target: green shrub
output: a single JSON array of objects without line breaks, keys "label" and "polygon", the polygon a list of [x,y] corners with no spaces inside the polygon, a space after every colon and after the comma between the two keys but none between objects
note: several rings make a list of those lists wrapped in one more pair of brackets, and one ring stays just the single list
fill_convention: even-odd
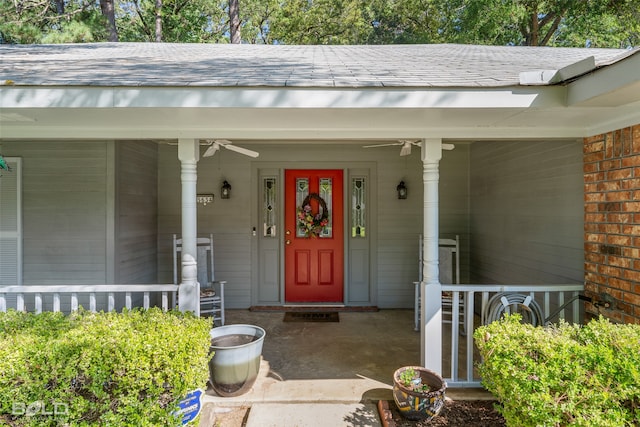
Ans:
[{"label": "green shrub", "polygon": [[159,309],[125,311],[121,313],[93,313],[81,310],[68,316],[49,312],[38,314],[11,311],[0,314],[0,425],[4,423],[14,426],[173,426],[181,424],[174,414],[178,400],[195,388],[205,388],[208,377],[208,368],[211,321],[176,311],[164,312]]},{"label": "green shrub", "polygon": [[531,426],[640,426],[640,325],[627,325],[613,324],[604,319],[594,320],[584,326],[561,324],[544,328],[520,323],[520,316],[514,315],[475,330],[474,338],[483,360],[479,367],[483,385],[496,396],[500,403],[499,408],[508,426],[526,427]]}]

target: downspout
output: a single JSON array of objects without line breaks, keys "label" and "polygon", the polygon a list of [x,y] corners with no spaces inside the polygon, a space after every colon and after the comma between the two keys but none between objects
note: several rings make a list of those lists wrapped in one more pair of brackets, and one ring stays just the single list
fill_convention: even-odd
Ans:
[{"label": "downspout", "polygon": [[422,274],[423,280],[420,284],[421,312],[420,320],[421,342],[421,362],[423,366],[437,373],[442,375],[442,319],[441,304],[442,296],[441,285],[439,281],[439,255],[438,250],[439,228],[439,202],[438,198],[439,174],[439,162],[442,157],[442,140],[438,138],[422,139],[421,157],[423,164],[423,188],[424,192],[423,223],[423,255]]},{"label": "downspout", "polygon": [[195,139],[186,139],[180,138],[178,142],[178,157],[181,163],[181,174],[182,196],[181,202],[182,210],[182,268],[181,281],[178,291],[179,309],[184,312],[192,311],[196,316],[200,316],[199,292],[199,284],[197,280],[197,206],[196,201],[197,185],[197,163],[199,159],[199,141]]}]

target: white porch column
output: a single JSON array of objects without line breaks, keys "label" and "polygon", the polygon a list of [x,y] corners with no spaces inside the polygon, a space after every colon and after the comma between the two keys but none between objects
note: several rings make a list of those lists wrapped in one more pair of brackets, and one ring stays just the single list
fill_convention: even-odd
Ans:
[{"label": "white porch column", "polygon": [[442,375],[442,336],[441,285],[439,281],[438,253],[439,223],[438,218],[439,212],[438,195],[439,173],[439,162],[442,157],[442,139],[422,139],[421,157],[423,164],[423,182],[424,196],[423,219],[423,280],[420,284],[421,306],[421,361],[423,366]]},{"label": "white porch column", "polygon": [[199,284],[197,280],[197,241],[197,206],[196,201],[197,185],[197,163],[199,159],[199,141],[194,139],[186,139],[180,138],[178,142],[178,157],[181,163],[182,203],[182,268],[181,281],[178,292],[179,306],[180,311],[191,311],[200,316],[199,292]]}]

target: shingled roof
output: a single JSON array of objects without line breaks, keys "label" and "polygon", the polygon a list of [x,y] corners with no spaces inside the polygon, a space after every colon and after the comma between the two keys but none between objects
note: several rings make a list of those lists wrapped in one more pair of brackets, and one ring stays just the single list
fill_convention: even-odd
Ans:
[{"label": "shingled roof", "polygon": [[638,51],[610,49],[592,49],[439,44],[434,45],[300,46],[143,43],[101,43],[96,44],[42,45],[3,45],[0,49],[0,83],[18,85],[94,86],[229,87],[316,87],[320,88],[413,87],[498,87],[520,85],[520,73],[538,70],[558,70],[590,57],[594,58],[595,69],[614,62]]}]

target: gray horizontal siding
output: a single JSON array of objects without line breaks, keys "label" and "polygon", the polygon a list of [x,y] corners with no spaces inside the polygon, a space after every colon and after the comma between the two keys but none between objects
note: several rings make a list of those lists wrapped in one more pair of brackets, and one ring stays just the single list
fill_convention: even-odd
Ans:
[{"label": "gray horizontal siding", "polygon": [[24,284],[46,284],[105,283],[106,271],[106,185],[107,151],[105,142],[24,142],[3,142],[3,151],[23,158],[23,256]]},{"label": "gray horizontal siding", "polygon": [[579,141],[550,141],[546,142],[481,142],[473,144],[471,152],[472,264],[472,270],[478,283],[544,283],[549,284],[583,282],[583,201],[582,146]]},{"label": "gray horizontal siding", "polygon": [[115,157],[116,161],[116,186],[115,193],[117,198],[115,220],[115,283],[157,283],[157,185],[158,149],[157,144],[150,142],[118,141],[116,145]]}]

